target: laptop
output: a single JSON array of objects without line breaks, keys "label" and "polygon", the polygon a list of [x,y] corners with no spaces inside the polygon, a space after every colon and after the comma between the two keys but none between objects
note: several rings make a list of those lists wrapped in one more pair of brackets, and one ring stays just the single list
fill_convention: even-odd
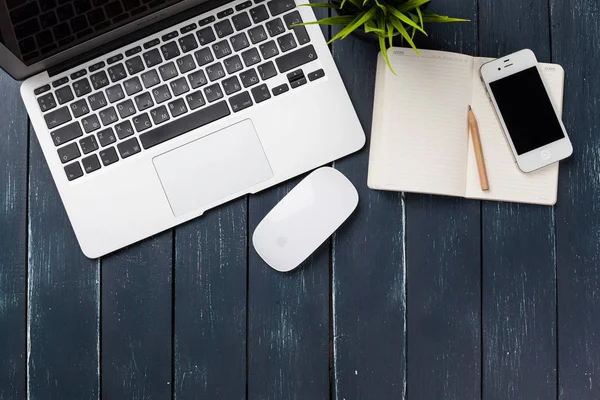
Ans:
[{"label": "laptop", "polygon": [[48,165],[84,255],[97,258],[199,216],[206,211],[238,197],[257,192],[356,151],[364,145],[366,138],[318,25],[295,26],[316,19],[310,7],[296,7],[306,0],[211,0],[0,0],[0,66],[17,79],[26,79],[21,86],[21,94]]}]

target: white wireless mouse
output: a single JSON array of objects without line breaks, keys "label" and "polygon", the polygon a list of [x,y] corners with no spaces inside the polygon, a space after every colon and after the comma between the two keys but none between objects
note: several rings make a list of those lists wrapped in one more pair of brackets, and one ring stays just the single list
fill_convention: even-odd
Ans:
[{"label": "white wireless mouse", "polygon": [[358,193],[350,181],[341,173],[333,168],[323,167],[310,174],[295,187],[275,206],[259,224],[253,233],[253,244],[257,252],[264,261],[275,270],[282,272],[287,272],[296,268],[314,252],[351,215],[358,205]]}]

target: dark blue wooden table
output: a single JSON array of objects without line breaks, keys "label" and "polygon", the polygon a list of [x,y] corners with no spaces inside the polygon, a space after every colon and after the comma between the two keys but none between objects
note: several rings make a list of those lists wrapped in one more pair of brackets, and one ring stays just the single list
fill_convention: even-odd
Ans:
[{"label": "dark blue wooden table", "polygon": [[[98,260],[88,260],[80,251],[19,96],[19,84],[0,71],[0,399],[313,399],[599,399],[600,391],[600,4],[595,0],[434,0],[430,10],[471,19],[470,23],[430,27],[431,37],[420,41],[422,47],[494,57],[529,46],[541,61],[561,63],[567,72],[564,119],[575,146],[575,156],[561,165],[559,201],[553,208],[372,191],[366,187],[368,148],[333,164],[357,185],[361,202],[353,217],[296,272],[282,275],[266,267],[248,241],[258,222],[299,180],[233,202],[194,221]],[[330,46],[366,132],[370,130],[377,47],[352,37]]]}]

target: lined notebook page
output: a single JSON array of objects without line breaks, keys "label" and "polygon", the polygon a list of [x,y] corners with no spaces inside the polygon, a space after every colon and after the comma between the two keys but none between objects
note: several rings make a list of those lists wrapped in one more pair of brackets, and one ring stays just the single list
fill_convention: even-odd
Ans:
[{"label": "lined notebook page", "polygon": [[[517,166],[493,107],[487,96],[485,87],[479,76],[479,68],[486,62],[493,59],[475,58],[472,73],[472,84],[473,89],[471,105],[478,121],[484,156],[491,190],[485,192],[481,190],[479,177],[473,147],[472,139],[469,134],[466,193],[467,198],[552,205],[556,202],[558,179],[558,163],[549,166],[531,173],[522,173]],[[558,110],[562,110],[564,71],[558,66],[554,65],[554,71],[544,71],[543,68],[549,64],[540,64],[543,78],[550,92],[552,99]]]},{"label": "lined notebook page", "polygon": [[379,57],[376,88],[369,173],[369,188],[460,196],[465,196],[468,139],[466,113],[471,95],[472,57],[445,52],[421,50],[421,58],[411,50],[394,48],[387,52],[396,75],[389,71],[380,53]]}]

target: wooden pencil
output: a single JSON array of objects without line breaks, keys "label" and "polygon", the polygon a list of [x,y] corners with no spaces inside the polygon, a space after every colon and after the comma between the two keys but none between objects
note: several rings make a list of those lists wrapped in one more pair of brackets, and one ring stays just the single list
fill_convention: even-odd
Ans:
[{"label": "wooden pencil", "polygon": [[469,105],[468,120],[469,129],[473,139],[473,144],[477,165],[480,181],[482,191],[489,191],[489,185],[487,173],[481,142],[480,134],[477,121],[471,107]]}]

